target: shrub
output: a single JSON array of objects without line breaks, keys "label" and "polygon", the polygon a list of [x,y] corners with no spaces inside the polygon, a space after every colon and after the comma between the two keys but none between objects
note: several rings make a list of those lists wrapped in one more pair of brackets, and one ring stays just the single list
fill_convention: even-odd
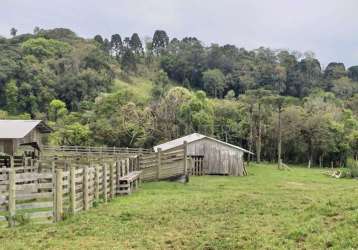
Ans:
[{"label": "shrub", "polygon": [[358,162],[350,158],[348,160],[347,158],[346,168],[341,169],[341,174],[340,178],[358,178]]},{"label": "shrub", "polygon": [[30,218],[28,214],[17,214],[11,217],[10,215],[8,216],[6,216],[7,221],[8,221],[12,220],[15,224],[20,225],[25,225],[29,223],[30,222]]}]

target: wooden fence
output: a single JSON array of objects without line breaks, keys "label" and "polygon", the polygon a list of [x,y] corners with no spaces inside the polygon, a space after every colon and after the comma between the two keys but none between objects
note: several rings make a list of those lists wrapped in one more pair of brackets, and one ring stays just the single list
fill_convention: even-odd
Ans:
[{"label": "wooden fence", "polygon": [[157,152],[141,156],[140,155],[138,162],[139,168],[142,172],[142,179],[145,181],[163,180],[184,175],[188,172],[187,145],[185,144],[181,146],[174,149],[163,151],[159,148]]},{"label": "wooden fence", "polygon": [[136,148],[113,147],[101,147],[81,146],[43,146],[42,148],[43,154],[48,155],[55,155],[62,156],[66,155],[69,156],[73,155],[90,156],[104,156],[106,157],[118,155],[138,155],[151,153],[154,152],[150,149]]},{"label": "wooden fence", "polygon": [[8,221],[10,225],[15,225],[15,214],[18,221],[24,221],[25,219],[48,220],[52,221],[53,215],[53,183],[54,177],[52,172],[43,170],[35,172],[28,172],[18,173],[15,168],[2,168],[0,176],[0,210],[2,214],[0,217],[0,221]]},{"label": "wooden fence", "polygon": [[[118,184],[122,178],[134,172],[136,167],[136,160],[134,157],[115,161],[109,160],[101,160],[97,162],[73,162],[61,160],[44,160],[36,161],[37,170],[23,173],[18,173],[16,168],[13,164],[14,160],[12,158],[10,168],[1,168],[0,177],[0,221],[6,221],[12,226],[25,220],[30,219],[36,219],[36,222],[44,222],[59,221],[67,214],[74,214],[83,210],[87,210],[93,206],[94,202],[101,200],[107,202],[119,194],[126,193],[120,188]],[[132,179],[131,188],[139,186],[140,177]]]},{"label": "wooden fence", "polygon": [[16,170],[16,173],[21,173],[32,172],[36,169],[37,169],[36,163],[35,159],[34,161],[31,157],[15,156],[13,157],[7,156],[0,156],[0,171],[3,169],[10,168],[11,164],[13,165]]},{"label": "wooden fence", "polygon": [[38,160],[22,157],[0,156],[0,221],[7,221],[11,227],[28,219],[33,219],[37,222],[46,222],[59,221],[68,214],[74,214],[80,211],[85,211],[93,207],[96,202],[101,201],[106,202],[118,195],[126,193],[139,185],[139,180],[149,181],[169,179],[187,174],[190,167],[186,144],[170,150],[131,156],[126,158],[120,157],[94,157],[90,160],[85,157],[78,157],[74,159],[48,156]]}]

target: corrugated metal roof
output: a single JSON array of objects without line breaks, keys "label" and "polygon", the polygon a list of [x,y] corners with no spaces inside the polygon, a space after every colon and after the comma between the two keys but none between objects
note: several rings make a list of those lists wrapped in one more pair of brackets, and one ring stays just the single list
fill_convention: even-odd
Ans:
[{"label": "corrugated metal roof", "polygon": [[247,153],[253,154],[253,153],[247,150],[235,145],[224,142],[214,138],[197,133],[194,133],[189,135],[161,144],[154,147],[155,152],[159,148],[163,149],[161,150],[166,150],[177,147],[183,144],[185,140],[188,143],[206,138],[223,144],[237,149]]},{"label": "corrugated metal roof", "polygon": [[[32,130],[36,127],[40,125],[42,125],[42,129],[46,127],[41,120],[0,120],[0,139],[19,139],[24,137]],[[42,132],[47,132],[51,131],[48,127],[46,128],[50,131],[45,130]]]}]

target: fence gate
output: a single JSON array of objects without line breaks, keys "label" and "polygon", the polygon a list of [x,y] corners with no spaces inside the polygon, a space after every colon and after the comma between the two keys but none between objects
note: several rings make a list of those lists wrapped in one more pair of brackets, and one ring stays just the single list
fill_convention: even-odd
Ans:
[{"label": "fence gate", "polygon": [[7,169],[2,169],[0,177],[0,211],[4,211],[0,217],[0,221],[7,221],[12,226],[18,224],[26,223],[29,219],[41,222],[53,222],[53,216],[53,174],[52,170],[46,171],[45,170],[36,172],[31,171],[21,172],[17,172],[18,169],[12,168],[5,168]]},{"label": "fence gate", "polygon": [[192,155],[191,158],[190,173],[190,175],[199,176],[205,175],[204,166],[204,156],[200,155]]}]

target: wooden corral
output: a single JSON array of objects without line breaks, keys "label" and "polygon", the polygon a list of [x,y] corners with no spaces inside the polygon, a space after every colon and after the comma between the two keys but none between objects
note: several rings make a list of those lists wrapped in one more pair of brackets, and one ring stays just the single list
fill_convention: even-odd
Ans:
[{"label": "wooden corral", "polygon": [[[106,202],[118,195],[129,194],[135,190],[139,185],[141,172],[134,169],[138,167],[133,163],[138,161],[129,158],[115,161],[99,159],[101,160],[88,162],[81,160],[73,162],[59,159],[36,160],[32,167],[19,164],[19,160],[16,164],[12,156],[10,159],[3,160],[0,162],[11,162],[9,167],[6,163],[0,170],[0,221],[7,221],[11,227],[16,224],[19,216],[26,216],[26,218],[36,220],[40,222],[47,222],[58,221],[62,219],[65,213],[73,214],[83,210],[87,210],[92,207],[95,201],[101,200]],[[9,157],[3,155],[1,159]]]},{"label": "wooden corral", "polygon": [[18,223],[19,215],[40,222],[60,221],[67,213],[72,214],[90,209],[97,201],[107,202],[118,195],[129,194],[138,188],[140,181],[148,181],[161,180],[186,175],[189,167],[186,146],[182,146],[176,149],[163,152],[142,154],[129,157],[125,155],[100,156],[96,155],[92,156],[86,155],[74,157],[44,156],[39,160],[25,157],[0,156],[0,221],[7,221],[11,227]]},{"label": "wooden corral", "polygon": [[225,175],[242,176],[246,173],[244,165],[244,161],[243,157],[244,153],[252,153],[237,146],[227,143],[218,140],[207,136],[195,133],[154,147],[154,151],[163,150],[174,150],[182,145],[186,141],[188,144],[187,152],[189,156],[193,158],[194,163],[197,162],[197,168],[201,167],[200,174],[214,174]]}]

